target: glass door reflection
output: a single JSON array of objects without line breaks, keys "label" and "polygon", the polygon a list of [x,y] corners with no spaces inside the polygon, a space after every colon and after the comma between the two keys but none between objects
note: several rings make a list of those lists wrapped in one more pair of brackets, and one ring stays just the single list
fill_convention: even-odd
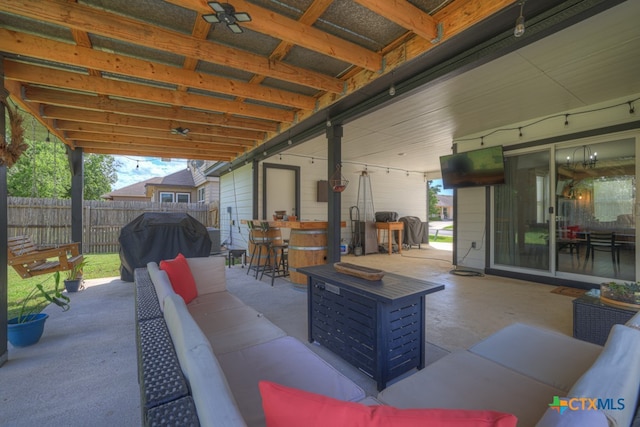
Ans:
[{"label": "glass door reflection", "polygon": [[556,150],[556,255],[557,271],[623,280],[635,281],[635,139],[620,140]]}]

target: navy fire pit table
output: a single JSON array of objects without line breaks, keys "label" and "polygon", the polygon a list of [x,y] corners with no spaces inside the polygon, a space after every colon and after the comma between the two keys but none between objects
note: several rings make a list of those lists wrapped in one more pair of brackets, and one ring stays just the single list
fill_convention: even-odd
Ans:
[{"label": "navy fire pit table", "polygon": [[308,294],[308,342],[316,342],[326,347],[377,381],[377,387],[379,391],[385,388],[388,381],[414,368],[420,369],[424,368],[425,344],[425,295],[443,290],[444,286],[387,272],[382,279],[372,281],[337,272],[332,265],[327,264],[297,269],[307,276]]}]

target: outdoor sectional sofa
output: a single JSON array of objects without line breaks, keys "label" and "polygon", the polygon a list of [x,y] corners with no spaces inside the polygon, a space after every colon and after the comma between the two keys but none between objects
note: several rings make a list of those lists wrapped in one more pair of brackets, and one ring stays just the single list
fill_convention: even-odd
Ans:
[{"label": "outdoor sectional sofa", "polygon": [[[279,402],[282,414],[310,414],[312,419],[286,423],[281,425],[329,425],[327,415],[363,417],[374,425],[379,416],[404,415],[397,418],[401,423],[412,412],[393,408],[437,408],[458,410],[444,413],[443,417],[461,416],[459,425],[512,425],[512,414],[518,418],[518,426],[607,426],[640,426],[640,418],[636,416],[640,383],[640,314],[624,325],[615,325],[604,348],[548,330],[524,324],[512,324],[464,351],[455,351],[422,369],[393,383],[375,397],[367,397],[360,387],[320,358],[303,343],[292,337],[226,290],[224,257],[187,259],[197,290],[197,296],[187,304],[173,290],[169,276],[154,263],[135,270],[137,334],[142,417],[143,425],[186,425],[257,426],[266,424],[261,393],[265,391],[263,381],[282,386],[287,397]],[[570,407],[562,413],[549,407],[555,396],[583,398],[563,401]],[[586,406],[577,411],[580,402],[598,402],[599,410]],[[468,414],[484,417],[481,422],[468,421]],[[347,422],[337,424],[350,425],[355,418]]]}]

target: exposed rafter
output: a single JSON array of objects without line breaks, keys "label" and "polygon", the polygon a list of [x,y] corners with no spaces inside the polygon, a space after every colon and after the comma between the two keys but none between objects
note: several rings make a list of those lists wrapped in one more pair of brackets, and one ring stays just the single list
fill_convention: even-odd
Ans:
[{"label": "exposed rafter", "polygon": [[[329,0],[313,0],[306,10],[297,10],[285,0],[272,8],[266,3],[259,6],[245,0],[231,0],[235,7],[250,14],[253,20],[243,23],[243,34],[216,33],[216,28],[201,18],[211,10],[205,0],[158,0],[156,7],[175,17],[176,24],[164,22],[152,13],[139,16],[137,9],[120,2],[103,4],[94,0],[3,0],[0,4],[0,17],[13,24],[0,28],[0,52],[5,54],[6,85],[16,102],[72,148],[82,146],[87,152],[152,153],[155,148],[157,154],[184,157],[232,160],[290,131],[294,127],[434,48],[431,40],[438,34],[437,24],[445,30],[439,44],[512,4],[517,0],[451,0],[433,15],[405,0],[352,0],[360,5]],[[375,23],[392,29],[396,35],[380,44],[365,33],[359,34],[354,16],[342,15],[343,7],[367,10],[369,17],[381,16]],[[172,135],[171,130],[177,127],[189,127],[189,135]],[[407,30],[397,37],[398,25]],[[43,24],[20,27],[25,22]],[[354,30],[349,28],[349,19],[354,23]]]}]

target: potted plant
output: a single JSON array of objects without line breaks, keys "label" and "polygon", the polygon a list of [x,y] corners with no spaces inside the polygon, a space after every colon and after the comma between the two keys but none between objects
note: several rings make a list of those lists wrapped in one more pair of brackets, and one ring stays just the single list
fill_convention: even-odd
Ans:
[{"label": "potted plant", "polygon": [[613,282],[603,283],[600,286],[600,296],[602,301],[608,303],[637,309],[640,305],[640,282],[629,282],[619,283],[611,281]]},{"label": "potted plant", "polygon": [[63,311],[67,311],[70,307],[69,303],[70,299],[61,293],[60,278],[60,272],[54,273],[55,287],[52,294],[44,287],[45,281],[35,286],[31,291],[24,299],[18,316],[8,320],[8,341],[15,347],[23,347],[34,344],[39,341],[44,329],[44,324],[49,315],[41,312],[44,307],[51,303],[61,307]]},{"label": "potted plant", "polygon": [[83,269],[87,264],[87,260],[83,259],[82,261],[76,264],[69,270],[67,270],[66,278],[64,281],[65,289],[69,292],[77,292],[81,287],[81,283],[83,279]]}]

